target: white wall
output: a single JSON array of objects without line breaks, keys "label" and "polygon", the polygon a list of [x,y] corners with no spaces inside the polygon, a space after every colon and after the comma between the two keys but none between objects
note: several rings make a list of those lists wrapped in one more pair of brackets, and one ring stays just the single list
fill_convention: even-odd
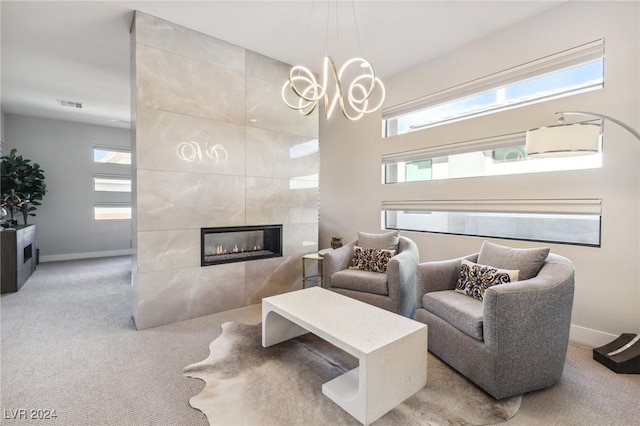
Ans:
[{"label": "white wall", "polygon": [[[93,144],[130,148],[130,130],[10,114],[5,114],[5,153],[16,147],[19,154],[39,164],[44,171],[48,191],[36,213],[37,217],[30,217],[28,222],[37,224],[37,240],[40,251],[40,261],[48,261],[130,253],[131,220],[113,221],[95,221],[93,213],[94,201],[100,201],[101,195],[93,192],[93,175],[97,172],[110,172],[108,168],[93,164]],[[130,201],[130,194],[113,194],[110,200],[101,199],[105,201]],[[22,214],[17,217],[22,224]]]},{"label": "white wall", "polygon": [[[520,131],[554,123],[554,110],[588,110],[612,116],[640,129],[639,64],[639,3],[579,2],[565,4],[491,35],[409,71],[385,79],[388,96],[384,106],[392,106],[563,50],[604,37],[606,45],[605,85],[604,89],[387,139],[381,139],[381,116],[378,111],[353,124],[339,118],[321,122],[321,182],[320,247],[328,247],[330,235],[341,234],[348,241],[356,238],[356,231],[378,231],[381,223],[380,202],[385,201],[423,199],[427,200],[553,198],[599,198],[603,199],[602,248],[593,248],[550,244],[552,251],[570,258],[576,266],[576,288],[572,321],[571,339],[596,346],[607,342],[621,332],[640,332],[639,237],[639,144],[629,133],[609,122],[605,127],[604,164],[603,169],[387,185],[381,185],[381,155]],[[476,252],[481,244],[482,238],[403,232],[418,243],[422,261],[446,259]],[[542,243],[494,240],[505,245],[534,248]]]}]

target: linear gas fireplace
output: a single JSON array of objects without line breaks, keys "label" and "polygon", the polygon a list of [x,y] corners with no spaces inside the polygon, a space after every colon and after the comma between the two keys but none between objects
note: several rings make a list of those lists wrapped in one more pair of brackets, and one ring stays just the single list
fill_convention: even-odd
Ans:
[{"label": "linear gas fireplace", "polygon": [[267,258],[282,257],[282,225],[263,225],[259,226],[249,226],[201,228],[201,266],[206,266],[218,264],[247,261]]}]

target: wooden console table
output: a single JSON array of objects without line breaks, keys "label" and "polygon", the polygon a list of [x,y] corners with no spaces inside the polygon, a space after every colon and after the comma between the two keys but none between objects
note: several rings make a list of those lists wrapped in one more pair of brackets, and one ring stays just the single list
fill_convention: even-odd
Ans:
[{"label": "wooden console table", "polygon": [[36,253],[36,225],[23,225],[13,229],[7,229],[0,231],[1,241],[1,260],[2,270],[0,276],[1,281],[0,288],[2,294],[11,292],[15,292],[19,290],[35,270],[36,266],[36,261],[35,257]]}]

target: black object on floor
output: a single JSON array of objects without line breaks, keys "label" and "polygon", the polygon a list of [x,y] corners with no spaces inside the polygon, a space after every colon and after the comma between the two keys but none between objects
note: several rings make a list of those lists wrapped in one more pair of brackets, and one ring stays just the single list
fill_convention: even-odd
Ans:
[{"label": "black object on floor", "polygon": [[615,340],[603,346],[593,349],[593,359],[599,362],[618,374],[640,374],[640,338],[635,334],[627,333],[623,333]]}]

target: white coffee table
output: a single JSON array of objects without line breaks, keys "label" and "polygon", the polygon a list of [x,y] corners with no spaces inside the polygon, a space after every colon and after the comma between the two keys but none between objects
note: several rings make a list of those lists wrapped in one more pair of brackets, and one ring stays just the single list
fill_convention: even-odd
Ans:
[{"label": "white coffee table", "polygon": [[262,346],[267,347],[310,332],[353,355],[359,359],[359,367],[322,385],[322,390],[325,395],[363,424],[368,425],[401,403],[427,384],[427,325],[318,287],[313,287],[262,299]]}]

